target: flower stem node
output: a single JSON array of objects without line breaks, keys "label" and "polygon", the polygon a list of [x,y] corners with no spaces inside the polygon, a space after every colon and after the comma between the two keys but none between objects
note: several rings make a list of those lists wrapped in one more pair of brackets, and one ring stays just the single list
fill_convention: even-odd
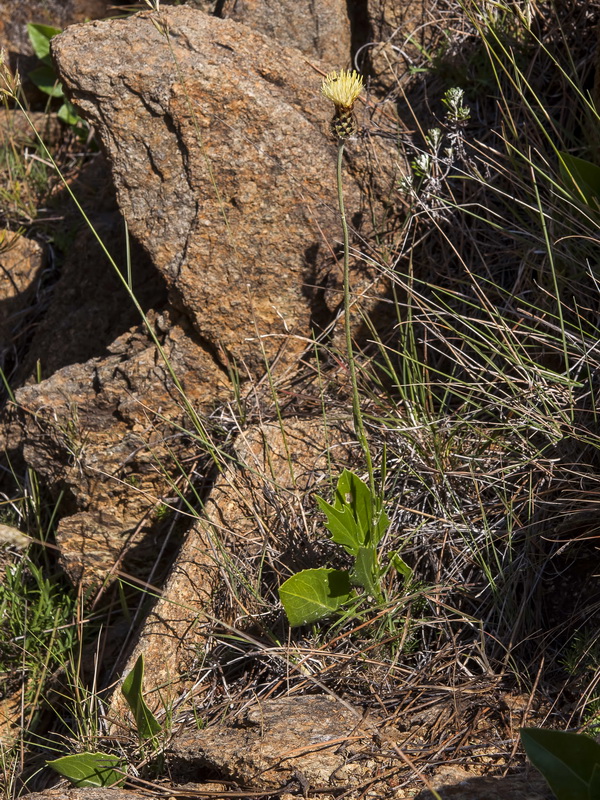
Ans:
[{"label": "flower stem node", "polygon": [[323,95],[335,104],[335,114],[331,122],[331,128],[333,135],[340,139],[348,138],[356,133],[357,127],[353,112],[354,104],[363,88],[363,78],[354,70],[341,70],[339,72],[333,71],[324,78],[321,89]]}]

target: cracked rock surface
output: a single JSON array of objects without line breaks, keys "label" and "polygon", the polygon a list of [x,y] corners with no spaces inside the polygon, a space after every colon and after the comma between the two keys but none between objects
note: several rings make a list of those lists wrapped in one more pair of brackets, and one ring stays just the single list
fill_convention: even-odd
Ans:
[{"label": "cracked rock surface", "polygon": [[[328,124],[332,111],[319,95],[320,78],[297,49],[285,47],[241,24],[206,15],[195,8],[183,7],[165,8],[158,19],[145,12],[125,20],[108,20],[70,28],[52,42],[52,51],[61,78],[72,100],[95,126],[109,158],[120,207],[132,234],[143,244],[167,282],[172,300],[190,316],[197,333],[224,363],[241,362],[253,375],[263,374],[266,359],[280,367],[291,364],[306,347],[315,320],[324,314],[322,270],[330,260],[340,234],[335,183],[336,143],[329,137]],[[356,177],[348,172],[345,178],[346,201],[358,222],[364,204]]]},{"label": "cracked rock surface", "polygon": [[370,742],[373,734],[372,726],[363,722],[360,710],[354,711],[329,696],[316,695],[284,698],[255,703],[235,724],[183,735],[174,742],[170,754],[175,774],[181,769],[182,775],[191,777],[198,768],[210,767],[218,771],[222,777],[232,779],[248,787],[271,789],[280,789],[294,779],[306,787],[343,785],[352,782],[352,773],[360,774],[355,765],[349,764],[349,756],[357,746]]}]

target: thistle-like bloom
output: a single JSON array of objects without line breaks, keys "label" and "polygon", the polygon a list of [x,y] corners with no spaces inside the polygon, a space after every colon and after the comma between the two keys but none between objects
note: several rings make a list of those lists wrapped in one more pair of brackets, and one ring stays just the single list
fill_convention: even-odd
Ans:
[{"label": "thistle-like bloom", "polygon": [[363,79],[361,75],[354,70],[350,71],[342,69],[338,74],[336,71],[331,72],[324,78],[321,91],[325,97],[333,102],[337,108],[351,110],[363,87]]},{"label": "thistle-like bloom", "polygon": [[346,138],[356,133],[357,127],[352,113],[354,105],[363,87],[363,77],[354,70],[350,71],[342,69],[338,72],[334,71],[330,73],[324,78],[321,89],[323,95],[335,104],[335,115],[331,123],[332,133],[339,138]]}]

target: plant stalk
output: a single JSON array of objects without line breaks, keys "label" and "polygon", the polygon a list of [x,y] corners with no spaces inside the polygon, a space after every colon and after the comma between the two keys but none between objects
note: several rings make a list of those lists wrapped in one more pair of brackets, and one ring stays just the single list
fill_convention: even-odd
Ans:
[{"label": "plant stalk", "polygon": [[343,287],[344,309],[344,328],[352,394],[353,420],[358,440],[364,455],[368,476],[369,486],[372,498],[376,498],[373,466],[363,419],[358,388],[357,372],[353,354],[353,347],[351,331],[350,307],[351,303],[350,290],[349,261],[349,234],[344,205],[342,170],[344,146],[345,142],[344,138],[339,138],[338,143],[337,174],[337,181],[338,201],[343,233]]}]

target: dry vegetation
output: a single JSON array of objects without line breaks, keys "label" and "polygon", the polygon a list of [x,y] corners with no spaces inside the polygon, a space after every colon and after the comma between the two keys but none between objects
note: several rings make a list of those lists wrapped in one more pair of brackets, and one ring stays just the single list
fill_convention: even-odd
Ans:
[{"label": "dry vegetation", "polygon": [[[260,614],[227,627],[215,620],[209,651],[199,661],[196,701],[171,710],[172,723],[201,718],[205,725],[232,713],[249,698],[326,690],[383,713],[390,725],[415,727],[411,761],[430,770],[448,761],[500,771],[518,765],[517,728],[524,723],[595,731],[600,715],[597,557],[600,445],[596,398],[599,387],[598,216],[559,175],[558,150],[594,161],[598,155],[598,116],[590,99],[600,2],[442,1],[432,4],[424,49],[394,40],[413,68],[410,81],[374,88],[373,99],[387,104],[399,121],[365,135],[395,137],[413,164],[413,179],[400,185],[377,241],[355,243],[355,254],[386,274],[394,290],[382,303],[377,326],[367,318],[355,352],[365,418],[380,487],[392,522],[382,552],[397,550],[414,571],[409,588],[390,572],[385,606],[362,604],[336,619],[289,633],[278,606],[277,587],[289,574],[282,565],[283,537],[295,530],[299,548],[333,564],[337,555],[327,542],[310,495],[303,500],[303,518],[289,518],[274,485],[271,499],[280,525],[269,529],[256,562],[223,564],[234,607],[250,598]],[[7,795],[22,791],[21,775],[30,775],[49,751],[67,742],[99,746],[103,725],[93,682],[84,682],[79,653],[88,658],[121,613],[116,594],[107,592],[93,610],[58,575],[52,548],[36,546],[10,555],[0,598],[3,620],[0,666],[5,694],[22,691],[22,734],[15,750],[2,749]],[[227,449],[229,437],[254,421],[305,412],[337,418],[348,409],[348,398],[336,375],[345,355],[322,346],[291,381],[241,388],[238,408],[218,408],[211,423],[217,453]],[[64,207],[45,211],[57,181],[41,152],[4,133],[3,170],[8,183],[0,202],[4,226],[46,239],[57,228],[68,242]],[[32,474],[6,462],[2,480],[2,520],[51,545],[55,510]],[[63,171],[83,162],[90,147],[66,132],[54,155]],[[127,743],[128,757],[143,777],[164,778],[158,767],[139,766],[144,758]],[[42,698],[53,692],[65,707],[53,720]],[[441,102],[450,87],[463,88],[465,98],[455,106]],[[136,604],[140,592],[123,583],[120,600]],[[4,366],[7,384],[20,350],[14,348]],[[410,770],[404,766],[396,782],[411,782]],[[31,607],[45,608],[33,622]]]}]

